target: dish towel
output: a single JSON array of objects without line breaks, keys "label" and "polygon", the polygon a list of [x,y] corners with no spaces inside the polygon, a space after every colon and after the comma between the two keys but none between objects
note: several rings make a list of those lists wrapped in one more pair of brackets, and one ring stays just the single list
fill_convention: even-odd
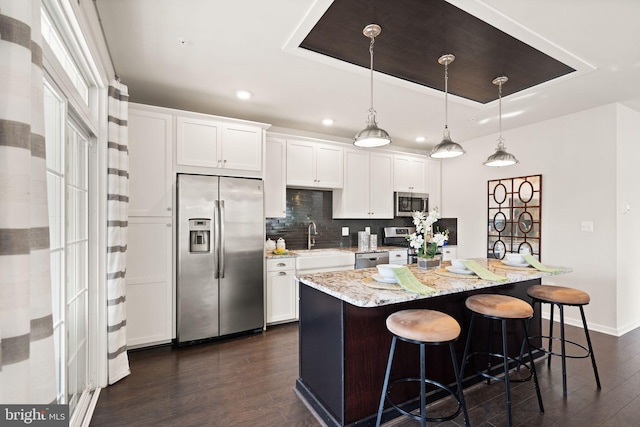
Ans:
[{"label": "dish towel", "polygon": [[482,279],[497,282],[503,282],[507,280],[507,277],[496,274],[490,271],[483,267],[475,261],[471,260],[462,260],[463,265],[468,269],[472,271],[479,277]]},{"label": "dish towel", "polygon": [[522,254],[522,257],[532,266],[536,269],[540,271],[552,273],[558,273],[564,271],[561,269],[553,268],[545,266],[538,261],[533,255],[529,254]]},{"label": "dish towel", "polygon": [[430,295],[436,292],[437,290],[420,282],[407,267],[402,267],[400,268],[394,268],[393,271],[397,281],[400,286],[404,289],[409,292],[416,293],[424,295]]}]

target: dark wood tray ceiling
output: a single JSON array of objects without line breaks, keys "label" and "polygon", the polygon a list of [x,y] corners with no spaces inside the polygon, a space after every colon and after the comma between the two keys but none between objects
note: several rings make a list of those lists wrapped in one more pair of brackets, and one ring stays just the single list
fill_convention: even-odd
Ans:
[{"label": "dark wood tray ceiling", "polygon": [[304,40],[299,47],[367,68],[370,68],[369,39],[361,33],[366,24],[375,23],[381,26],[382,32],[376,39],[374,47],[374,69],[379,72],[438,90],[444,91],[444,67],[436,61],[441,55],[451,53],[457,58],[449,67],[449,93],[482,103],[487,103],[498,98],[498,90],[491,80],[504,74],[510,79],[503,87],[503,97],[575,71],[570,67],[518,40],[481,20],[442,0],[335,0]]}]

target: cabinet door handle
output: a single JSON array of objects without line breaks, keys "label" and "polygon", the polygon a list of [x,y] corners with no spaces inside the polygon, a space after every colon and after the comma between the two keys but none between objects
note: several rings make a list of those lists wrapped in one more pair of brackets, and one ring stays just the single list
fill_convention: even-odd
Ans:
[{"label": "cabinet door handle", "polygon": [[283,267],[287,264],[283,263],[278,263],[277,266],[279,267]]},{"label": "cabinet door handle", "polygon": [[173,225],[171,223],[167,223],[166,225],[167,227],[171,227]]},{"label": "cabinet door handle", "polygon": [[282,276],[287,275],[287,273],[285,272],[279,272],[279,275]]},{"label": "cabinet door handle", "polygon": [[171,207],[166,207],[168,208],[165,210],[170,211],[173,209]]},{"label": "cabinet door handle", "polygon": [[396,254],[395,256],[396,258],[400,258],[403,256],[400,254]]}]

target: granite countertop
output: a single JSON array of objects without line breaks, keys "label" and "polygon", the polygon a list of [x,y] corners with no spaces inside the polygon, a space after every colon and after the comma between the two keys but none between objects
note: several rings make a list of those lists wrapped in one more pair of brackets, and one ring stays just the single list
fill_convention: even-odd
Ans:
[{"label": "granite countertop", "polygon": [[[398,285],[387,285],[378,283],[372,279],[372,275],[378,273],[375,268],[320,273],[298,276],[301,283],[359,307],[374,307],[439,296],[470,290],[497,286],[555,275],[569,273],[572,269],[564,267],[556,267],[562,272],[550,273],[539,271],[531,267],[509,267],[494,259],[475,259],[480,265],[497,274],[508,277],[506,282],[493,282],[481,279],[475,275],[464,275],[452,273],[443,268],[432,270],[419,270],[416,264],[406,265],[416,277],[424,284],[436,289],[438,291],[430,295],[423,295],[407,292]],[[450,263],[442,262],[443,267]]]},{"label": "granite countertop", "polygon": [[288,250],[286,254],[275,254],[270,250],[265,250],[265,258],[269,259],[274,258],[284,258],[297,257],[299,252],[309,252],[334,251],[341,251],[353,253],[363,253],[386,252],[392,250],[400,250],[407,249],[406,247],[392,246],[378,246],[376,250],[361,251],[356,247],[349,247],[327,248],[314,249],[308,250],[307,249],[301,250]]}]

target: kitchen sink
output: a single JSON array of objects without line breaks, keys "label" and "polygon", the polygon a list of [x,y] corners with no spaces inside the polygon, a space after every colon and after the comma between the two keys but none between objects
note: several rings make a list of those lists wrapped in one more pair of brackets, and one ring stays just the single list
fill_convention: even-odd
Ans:
[{"label": "kitchen sink", "polygon": [[296,255],[296,268],[297,274],[308,274],[316,272],[330,271],[347,270],[353,269],[355,264],[355,254],[349,251],[331,250],[304,250],[294,251]]}]

